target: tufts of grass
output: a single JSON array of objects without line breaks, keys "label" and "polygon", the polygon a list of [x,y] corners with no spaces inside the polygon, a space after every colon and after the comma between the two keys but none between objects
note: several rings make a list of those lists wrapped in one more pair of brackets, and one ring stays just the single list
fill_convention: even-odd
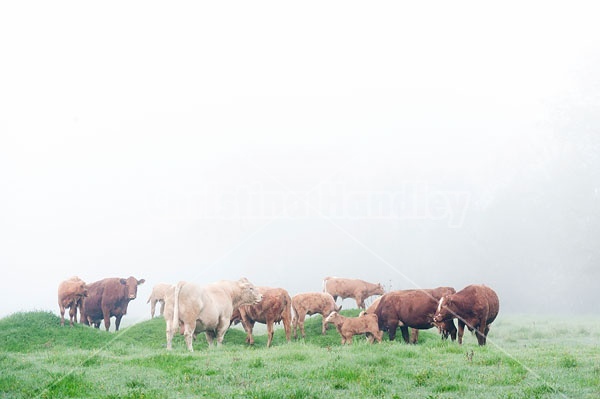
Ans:
[{"label": "tufts of grass", "polygon": [[571,355],[564,355],[559,359],[558,363],[559,367],[564,368],[572,368],[577,367],[577,362],[576,358]]}]

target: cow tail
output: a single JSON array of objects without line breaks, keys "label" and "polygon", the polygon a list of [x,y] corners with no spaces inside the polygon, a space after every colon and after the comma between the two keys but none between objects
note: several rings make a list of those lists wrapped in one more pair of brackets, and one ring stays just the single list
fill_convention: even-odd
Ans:
[{"label": "cow tail", "polygon": [[184,283],[185,282],[179,282],[176,286],[174,294],[174,298],[173,319],[173,326],[174,330],[179,328],[179,297],[180,290]]}]

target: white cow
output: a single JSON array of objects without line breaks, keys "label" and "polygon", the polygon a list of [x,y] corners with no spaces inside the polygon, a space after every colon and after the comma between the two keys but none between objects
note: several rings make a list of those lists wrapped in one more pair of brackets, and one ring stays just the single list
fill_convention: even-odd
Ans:
[{"label": "white cow", "polygon": [[234,310],[242,305],[258,303],[262,300],[262,296],[253,284],[243,278],[237,281],[228,281],[224,280],[202,286],[191,282],[179,282],[174,290],[173,294],[168,293],[165,299],[165,311],[167,346],[168,351],[172,348],[172,339],[174,334],[179,328],[181,322],[183,326],[183,332],[188,350],[193,351],[193,344],[194,333],[204,332],[209,345],[213,343],[214,339],[217,338],[217,346],[221,346],[225,334],[230,325],[231,316]]},{"label": "white cow", "polygon": [[154,318],[155,312],[156,304],[160,302],[160,313],[161,317],[164,313],[165,301],[165,296],[167,292],[172,286],[171,284],[163,283],[159,283],[153,286],[152,292],[147,302],[151,304],[151,317]]}]

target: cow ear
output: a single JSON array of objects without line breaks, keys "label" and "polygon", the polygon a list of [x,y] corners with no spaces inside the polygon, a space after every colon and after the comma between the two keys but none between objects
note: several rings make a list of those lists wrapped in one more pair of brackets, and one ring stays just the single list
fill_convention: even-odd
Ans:
[{"label": "cow ear", "polygon": [[122,278],[121,277],[120,282],[121,284],[126,285],[127,281],[126,279]]},{"label": "cow ear", "polygon": [[141,279],[137,281],[138,286],[139,285],[142,285],[145,281],[145,279]]}]

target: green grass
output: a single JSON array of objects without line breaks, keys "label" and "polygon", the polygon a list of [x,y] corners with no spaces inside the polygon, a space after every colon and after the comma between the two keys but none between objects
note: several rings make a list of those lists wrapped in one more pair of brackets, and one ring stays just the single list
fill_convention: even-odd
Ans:
[{"label": "green grass", "polygon": [[[356,337],[353,346],[341,346],[339,334],[331,327],[325,336],[320,335],[321,317],[316,315],[306,321],[306,340],[286,342],[282,329],[277,329],[272,348],[266,348],[266,335],[257,335],[254,347],[245,344],[245,333],[238,329],[229,329],[222,348],[209,348],[202,334],[194,344],[195,353],[187,353],[182,337],[176,334],[172,351],[165,350],[165,322],[160,317],[110,333],[81,325],[60,327],[58,317],[50,312],[15,313],[0,320],[0,398],[213,398],[235,397],[246,398],[346,398],[350,397],[379,398],[596,398],[600,397],[600,317],[575,318],[504,316],[493,324],[487,347],[477,347],[476,338],[466,333],[464,346],[441,340],[434,330],[421,332],[419,345],[407,345],[398,341],[369,345],[363,337]],[[357,310],[348,310],[345,315],[355,315]]]}]

